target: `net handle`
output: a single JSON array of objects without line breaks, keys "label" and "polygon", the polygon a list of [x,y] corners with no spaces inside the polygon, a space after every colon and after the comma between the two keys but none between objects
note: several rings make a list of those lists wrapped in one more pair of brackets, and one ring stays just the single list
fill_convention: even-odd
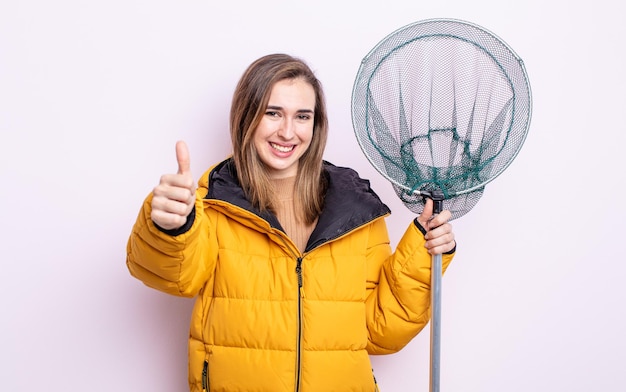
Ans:
[{"label": "net handle", "polygon": [[441,343],[441,297],[442,275],[442,254],[437,254],[432,256],[431,269],[431,312],[432,316],[430,330],[430,392],[439,392],[440,388],[440,365]]},{"label": "net handle", "polygon": [[[443,274],[442,263],[442,254],[433,254],[431,260],[431,296],[430,300],[431,310],[430,335],[430,392],[440,392],[440,374],[441,332],[442,274]],[[425,196],[433,200],[433,213],[431,220],[435,217],[442,211],[444,196],[440,190],[434,190]]]}]

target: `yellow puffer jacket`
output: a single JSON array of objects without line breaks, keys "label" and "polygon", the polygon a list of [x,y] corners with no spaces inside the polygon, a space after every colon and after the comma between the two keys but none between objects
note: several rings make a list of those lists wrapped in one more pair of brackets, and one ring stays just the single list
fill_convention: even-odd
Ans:
[{"label": "yellow puffer jacket", "polygon": [[[189,382],[191,391],[257,391],[280,392],[377,391],[368,355],[392,353],[401,349],[428,323],[429,315],[430,255],[425,251],[423,234],[415,223],[411,223],[393,255],[384,219],[389,210],[353,170],[324,163],[329,185],[324,210],[304,252],[299,252],[273,215],[255,210],[245,198],[234,176],[232,161],[226,160],[205,173],[200,180],[195,208],[186,225],[174,233],[156,227],[150,217],[151,195],[146,199],[128,242],[127,264],[131,274],[149,286],[174,295],[197,297],[192,316],[189,344]],[[452,255],[443,255],[444,270],[452,259]]]}]

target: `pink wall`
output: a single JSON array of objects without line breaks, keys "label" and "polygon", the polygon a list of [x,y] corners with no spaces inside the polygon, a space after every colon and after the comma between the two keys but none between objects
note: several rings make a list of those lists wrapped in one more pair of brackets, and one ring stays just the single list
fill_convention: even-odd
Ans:
[{"label": "pink wall", "polygon": [[[505,39],[525,61],[533,89],[534,109],[530,135],[515,162],[486,189],[485,195],[473,211],[454,223],[459,245],[457,258],[444,279],[442,350],[442,390],[467,392],[586,391],[619,391],[626,385],[626,338],[623,240],[626,210],[620,195],[626,134],[621,116],[626,106],[623,44],[626,34],[622,2],[602,0],[593,3],[529,1],[508,6],[496,0],[433,2],[387,1],[243,2],[113,0],[98,2],[30,0],[0,4],[0,180],[1,254],[0,391],[184,391],[186,387],[186,340],[191,301],[152,291],[130,277],[124,264],[126,241],[141,202],[164,172],[175,170],[174,141],[184,138],[191,147],[192,171],[197,175],[229,152],[226,125],[230,98],[235,82],[248,63],[264,53],[283,51],[307,58],[325,85],[331,117],[331,136],[326,158],[336,164],[353,166],[371,182],[395,213],[388,220],[393,241],[397,241],[412,216],[362,154],[352,133],[349,97],[361,58],[385,35],[413,21],[435,17],[462,18],[486,27]],[[382,391],[428,391],[428,333],[427,329],[399,354],[372,359]]]}]

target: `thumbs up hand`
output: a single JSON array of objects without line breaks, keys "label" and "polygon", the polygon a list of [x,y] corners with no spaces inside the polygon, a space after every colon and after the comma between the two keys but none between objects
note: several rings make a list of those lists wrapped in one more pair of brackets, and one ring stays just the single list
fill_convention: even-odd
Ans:
[{"label": "thumbs up hand", "polygon": [[190,169],[190,161],[189,152],[186,143],[179,140],[176,144],[176,156],[178,164],[178,170],[176,174],[166,174],[160,177],[160,183],[153,189],[152,208],[151,217],[154,223],[164,229],[169,230],[177,229],[184,225],[195,204],[195,195],[196,185]]}]

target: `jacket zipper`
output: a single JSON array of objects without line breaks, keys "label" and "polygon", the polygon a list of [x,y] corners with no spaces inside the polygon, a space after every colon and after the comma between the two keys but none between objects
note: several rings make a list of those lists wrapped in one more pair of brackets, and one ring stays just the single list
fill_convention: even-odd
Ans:
[{"label": "jacket zipper", "polygon": [[373,374],[373,370],[372,368],[373,381],[374,379],[375,392],[379,392],[380,391],[378,387],[377,381],[375,375]]},{"label": "jacket zipper", "polygon": [[295,271],[296,271],[298,283],[298,320],[297,331],[296,354],[296,378],[295,391],[297,392],[300,390],[301,372],[301,352],[302,330],[302,301],[304,297],[303,285],[302,272],[302,257],[298,257]]},{"label": "jacket zipper", "polygon": [[208,372],[208,362],[209,361],[205,360],[203,365],[202,376],[202,387],[203,392],[207,392],[209,391]]}]

